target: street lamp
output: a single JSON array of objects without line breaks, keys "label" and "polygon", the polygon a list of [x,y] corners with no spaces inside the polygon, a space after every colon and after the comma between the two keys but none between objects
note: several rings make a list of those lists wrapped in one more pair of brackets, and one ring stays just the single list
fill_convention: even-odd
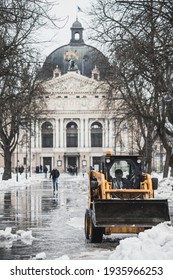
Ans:
[{"label": "street lamp", "polygon": [[29,142],[28,140],[29,144],[29,174],[30,178],[32,174],[32,137],[36,136],[35,135],[35,131],[32,127],[32,124],[30,120],[29,135]]}]

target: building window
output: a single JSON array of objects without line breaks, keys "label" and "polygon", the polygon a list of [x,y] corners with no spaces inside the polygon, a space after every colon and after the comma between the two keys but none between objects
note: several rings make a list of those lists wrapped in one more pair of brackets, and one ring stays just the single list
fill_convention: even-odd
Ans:
[{"label": "building window", "polygon": [[77,42],[80,38],[80,36],[78,32],[76,32],[75,35],[75,39]]},{"label": "building window", "polygon": [[91,126],[91,147],[102,147],[102,127],[101,123],[97,122],[94,122]]},{"label": "building window", "polygon": [[50,122],[46,122],[44,123],[43,124],[41,129],[42,133],[42,147],[45,148],[49,147],[53,147],[53,127],[51,123]]},{"label": "building window", "polygon": [[26,158],[27,157],[24,157],[23,160],[23,164],[26,165],[26,161],[27,163]]},{"label": "building window", "polygon": [[78,147],[78,128],[76,123],[72,122],[71,122],[69,123],[68,123],[66,128],[67,142],[67,147]]},{"label": "building window", "polygon": [[61,75],[59,73],[55,73],[55,78],[59,77]]},{"label": "building window", "polygon": [[94,73],[93,77],[94,77],[95,80],[98,80],[98,74]]}]

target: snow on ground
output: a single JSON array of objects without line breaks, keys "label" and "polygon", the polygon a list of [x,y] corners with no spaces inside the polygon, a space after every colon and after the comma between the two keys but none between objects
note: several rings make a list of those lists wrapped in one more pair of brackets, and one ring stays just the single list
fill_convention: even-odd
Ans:
[{"label": "snow on ground", "polygon": [[[159,224],[151,229],[146,230],[138,235],[125,238],[122,239],[119,244],[113,252],[110,252],[108,259],[113,260],[118,260],[147,259],[158,260],[162,259],[164,260],[173,259],[173,226],[168,222]],[[29,184],[36,182],[40,182],[44,179],[44,175],[33,174],[32,176],[27,179],[25,178],[25,174],[22,174],[19,179],[19,182],[16,182],[16,175],[14,174],[12,179],[6,181],[2,181],[0,174],[0,190],[10,189],[15,187],[18,188],[22,188]],[[173,178],[162,179],[162,174],[156,174],[156,173],[152,175],[159,178],[159,185],[158,190],[155,191],[155,198],[161,198],[168,199],[169,202],[173,203]],[[11,229],[7,227],[4,231],[0,230],[0,248],[3,242],[8,242],[6,247],[10,246],[10,242],[14,239],[20,238],[27,241],[33,239],[32,232],[17,232],[15,235],[11,233]],[[69,222],[75,227],[81,229],[83,226],[83,220],[82,222],[82,226],[77,217]],[[68,177],[70,175],[62,174],[60,178],[66,178],[66,176],[69,180],[83,180],[83,177],[80,175],[73,177]],[[36,256],[36,259],[45,259],[46,257],[44,251]],[[68,255],[64,255],[59,259],[69,259]],[[103,255],[103,259],[104,257],[105,251],[98,253]]]},{"label": "snow on ground", "polygon": [[144,259],[149,260],[156,260],[156,259],[160,260],[164,260],[173,259],[173,227],[166,223],[166,222],[160,224],[156,226],[151,229],[146,230],[143,232],[139,233],[139,235],[135,237],[130,237],[120,241],[119,247],[118,245],[116,249],[110,256],[109,259],[112,260],[139,260]]}]

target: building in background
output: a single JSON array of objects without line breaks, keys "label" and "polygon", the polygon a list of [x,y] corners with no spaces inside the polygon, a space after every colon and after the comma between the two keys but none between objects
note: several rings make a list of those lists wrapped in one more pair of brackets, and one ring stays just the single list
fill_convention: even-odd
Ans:
[{"label": "building in background", "polygon": [[109,150],[113,153],[128,153],[127,129],[123,131],[119,137],[119,145],[115,135],[115,122],[111,114],[106,110],[105,103],[108,87],[103,82],[103,78],[109,75],[109,64],[107,59],[100,51],[93,47],[84,43],[83,36],[83,28],[80,22],[76,19],[71,28],[71,38],[70,43],[57,49],[50,54],[46,59],[41,72],[41,76],[45,81],[45,87],[47,91],[46,101],[47,105],[43,113],[36,122],[32,124],[30,129],[21,131],[19,142],[13,155],[12,160],[13,169],[17,166],[23,165],[26,170],[39,172],[42,171],[45,165],[50,169],[55,165],[62,172],[67,171],[69,167],[75,167],[78,171],[87,170],[93,165],[97,170],[100,157]]}]

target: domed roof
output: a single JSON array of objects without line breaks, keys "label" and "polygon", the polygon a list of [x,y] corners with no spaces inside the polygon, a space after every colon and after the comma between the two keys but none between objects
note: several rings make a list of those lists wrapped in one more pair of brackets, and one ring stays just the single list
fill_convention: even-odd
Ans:
[{"label": "domed roof", "polygon": [[71,39],[69,44],[60,47],[54,51],[47,57],[43,66],[42,73],[42,78],[47,79],[52,78],[53,74],[53,70],[58,66],[60,70],[62,75],[69,71],[73,71],[77,69],[79,70],[81,74],[88,77],[92,77],[92,71],[96,65],[100,72],[100,77],[103,78],[108,69],[108,60],[100,51],[93,47],[84,43],[83,36],[83,28],[80,22],[77,19],[73,24],[71,28]]},{"label": "domed roof", "polygon": [[77,19],[72,25],[72,28],[82,28],[83,29],[82,25],[81,24]]}]

